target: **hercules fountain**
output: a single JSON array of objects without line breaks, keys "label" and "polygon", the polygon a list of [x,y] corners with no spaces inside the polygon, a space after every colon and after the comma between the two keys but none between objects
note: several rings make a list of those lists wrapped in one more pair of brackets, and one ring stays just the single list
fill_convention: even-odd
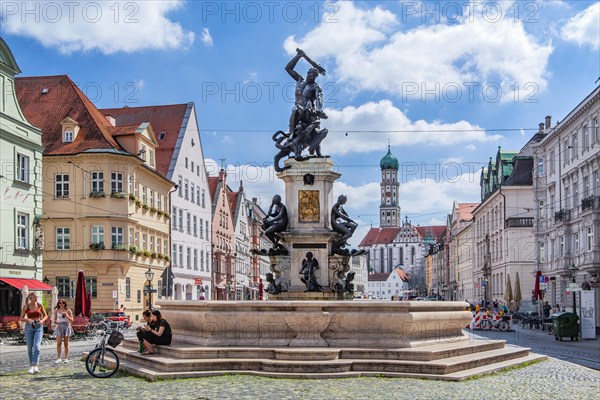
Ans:
[{"label": "hercules fountain", "polygon": [[[295,101],[287,132],[278,131],[272,136],[278,151],[274,159],[275,172],[285,185],[285,197],[275,194],[263,224],[265,234],[272,243],[272,248],[258,251],[261,256],[269,257],[271,273],[267,274],[269,301],[158,301],[162,314],[172,325],[174,342],[169,346],[157,346],[157,353],[151,356],[137,354],[138,343],[127,339],[124,346],[118,349],[125,371],[150,379],[168,379],[238,373],[290,378],[332,378],[370,375],[455,380],[499,370],[543,358],[524,348],[506,345],[502,340],[476,340],[463,332],[473,317],[464,302],[424,301],[352,301],[353,275],[349,270],[351,257],[360,255],[361,251],[349,250],[347,242],[358,225],[344,211],[345,195],[333,200],[333,184],[341,175],[333,170],[333,159],[321,154],[321,142],[327,137],[327,129],[321,127],[321,121],[328,118],[323,110],[322,93],[315,79],[326,71],[299,49],[285,69],[296,82]],[[311,65],[305,78],[294,70],[301,58]]]}]

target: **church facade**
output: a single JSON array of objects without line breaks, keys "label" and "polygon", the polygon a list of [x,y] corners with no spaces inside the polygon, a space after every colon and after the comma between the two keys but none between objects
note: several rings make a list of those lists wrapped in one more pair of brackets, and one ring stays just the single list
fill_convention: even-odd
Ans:
[{"label": "church facade", "polygon": [[429,247],[444,235],[446,226],[414,226],[406,216],[402,223],[399,193],[399,163],[388,146],[388,152],[382,159],[380,163],[381,173],[380,193],[381,197],[379,216],[380,216],[380,226],[371,228],[359,244],[360,249],[368,250],[367,263],[368,277],[378,277],[373,274],[390,273],[398,269],[405,271],[408,278],[408,289],[413,291],[416,296],[426,293],[425,272],[425,259],[429,252]]}]

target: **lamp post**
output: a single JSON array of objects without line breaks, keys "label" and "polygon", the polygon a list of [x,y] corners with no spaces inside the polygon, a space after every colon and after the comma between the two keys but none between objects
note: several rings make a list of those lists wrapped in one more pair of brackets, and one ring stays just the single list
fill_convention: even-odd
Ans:
[{"label": "lamp post", "polygon": [[175,184],[173,188],[168,192],[168,196],[169,200],[167,209],[170,216],[168,220],[169,243],[168,246],[169,246],[168,253],[170,257],[169,260],[169,264],[166,268],[169,270],[167,274],[165,295],[169,300],[172,298],[173,286],[173,281],[171,277],[172,271],[173,261],[172,246],[173,248],[172,239],[173,234],[172,229],[172,219],[177,217],[175,215],[171,215],[172,209],[172,193],[178,190],[179,186],[178,184]]},{"label": "lamp post", "polygon": [[150,267],[149,267],[147,271],[145,273],[146,283],[145,292],[147,292],[149,297],[148,298],[148,309],[152,309],[152,292],[153,288],[152,285],[152,281],[154,276],[154,272],[152,271]]},{"label": "lamp post", "polygon": [[[580,269],[574,265],[574,262],[568,269],[569,272],[571,276],[572,283],[576,283],[576,279],[577,273]],[[576,315],[577,314],[576,303],[576,291],[572,290],[573,302],[573,311]],[[574,287],[570,289],[576,289]]]}]

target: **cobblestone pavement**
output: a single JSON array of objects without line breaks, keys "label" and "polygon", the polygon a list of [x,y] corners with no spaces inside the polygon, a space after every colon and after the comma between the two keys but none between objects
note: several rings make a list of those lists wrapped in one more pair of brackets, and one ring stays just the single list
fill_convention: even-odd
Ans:
[{"label": "cobblestone pavement", "polygon": [[512,332],[501,332],[497,330],[485,331],[478,330],[474,332],[475,336],[493,339],[500,339],[505,340],[510,344],[531,348],[531,351],[539,354],[543,354],[560,359],[598,370],[600,370],[600,339],[589,340],[571,341],[568,338],[563,341],[556,341],[553,335],[546,331],[523,328],[519,325],[515,325]]},{"label": "cobblestone pavement", "polygon": [[120,372],[110,379],[96,379],[87,374],[83,362],[75,361],[57,366],[43,362],[39,375],[30,375],[24,370],[0,376],[0,399],[86,399],[141,398],[145,400],[158,399],[300,399],[356,399],[360,400],[421,399],[427,400],[442,399],[555,399],[560,400],[597,399],[600,392],[600,372],[554,359],[532,365],[462,382],[451,382],[389,378],[358,378],[315,380],[272,379],[241,375],[149,382]]}]

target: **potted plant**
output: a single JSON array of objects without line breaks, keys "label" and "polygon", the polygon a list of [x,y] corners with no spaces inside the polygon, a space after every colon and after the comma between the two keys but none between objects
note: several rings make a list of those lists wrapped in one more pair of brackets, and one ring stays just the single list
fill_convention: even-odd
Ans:
[{"label": "potted plant", "polygon": [[105,197],[105,193],[102,191],[91,191],[89,197],[92,198],[101,198]]},{"label": "potted plant", "polygon": [[90,243],[89,248],[95,251],[104,250],[105,248],[105,247],[104,243]]},{"label": "potted plant", "polygon": [[126,198],[126,194],[123,192],[113,191],[111,194],[111,198],[115,198],[122,199]]},{"label": "potted plant", "polygon": [[131,245],[129,246],[129,250],[132,254],[136,254],[137,250],[137,247],[135,245]]},{"label": "potted plant", "polygon": [[127,246],[123,244],[114,244],[112,247],[113,250],[118,251],[123,251],[128,250]]}]

